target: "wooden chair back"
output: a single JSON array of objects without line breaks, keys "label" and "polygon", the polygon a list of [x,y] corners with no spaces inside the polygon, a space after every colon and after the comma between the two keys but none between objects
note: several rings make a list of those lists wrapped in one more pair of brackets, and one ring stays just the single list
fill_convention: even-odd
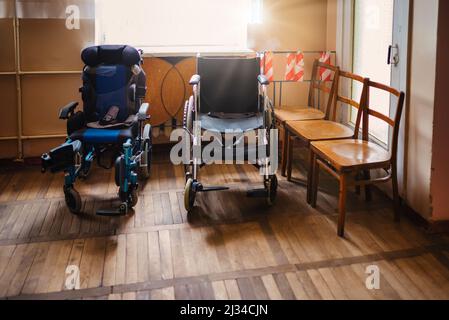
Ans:
[{"label": "wooden chair back", "polygon": [[[356,74],[340,70],[338,76],[336,84],[335,97],[333,101],[332,107],[330,111],[328,116],[330,121],[337,121],[337,113],[339,104],[344,104],[357,109],[357,114],[359,117],[359,112],[365,88],[365,78]],[[341,93],[341,86],[344,79],[349,80],[352,82],[359,82],[362,86],[362,93],[360,97],[359,101],[354,100],[354,98],[350,98],[346,96]],[[357,137],[358,127],[355,135]],[[351,87],[353,84],[351,82]]]},{"label": "wooden chair back", "polygon": [[[323,93],[326,97],[326,101],[324,102],[326,118],[327,120],[332,104],[333,98],[335,93],[338,76],[340,70],[338,67],[323,63],[318,60],[315,60],[313,66],[309,92],[308,105],[313,108],[320,109],[320,100]],[[328,70],[331,72],[331,81],[322,81],[320,73],[321,70],[325,71]]]},{"label": "wooden chair back", "polygon": [[[398,141],[400,125],[404,104],[405,96],[404,92],[401,92],[389,86],[366,79],[365,80],[364,91],[362,94],[361,102],[357,118],[356,128],[357,132],[362,125],[362,140],[368,141],[370,137],[369,133],[369,120],[371,116],[384,122],[393,129],[392,135],[391,148],[390,150],[392,159],[396,159],[398,147]],[[396,109],[395,115],[393,119],[391,117],[373,109],[370,104],[370,97],[371,87],[387,93],[394,97],[396,97],[397,101],[395,105]]]}]

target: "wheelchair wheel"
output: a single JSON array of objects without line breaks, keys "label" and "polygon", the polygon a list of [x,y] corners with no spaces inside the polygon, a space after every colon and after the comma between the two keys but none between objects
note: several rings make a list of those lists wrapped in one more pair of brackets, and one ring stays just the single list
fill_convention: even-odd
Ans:
[{"label": "wheelchair wheel", "polygon": [[193,124],[194,118],[193,111],[194,113],[193,107],[193,103],[189,100],[188,102],[187,100],[184,108],[183,123],[184,128],[190,133],[194,132],[193,131]]},{"label": "wheelchair wheel", "polygon": [[189,164],[190,165],[184,165],[185,177],[185,182],[187,183],[188,180],[192,178],[193,174],[193,165]]},{"label": "wheelchair wheel", "polygon": [[143,180],[149,179],[150,175],[151,167],[152,149],[151,134],[152,136],[151,130],[151,126],[147,124],[145,127],[144,132],[142,138],[143,138],[142,147],[142,156],[143,162],[147,165],[145,166],[139,166],[139,178]]},{"label": "wheelchair wheel", "polygon": [[278,176],[274,175],[265,180],[265,187],[268,192],[267,195],[267,202],[268,206],[272,206],[274,204],[277,194],[278,182],[277,177]]},{"label": "wheelchair wheel", "polygon": [[78,192],[72,187],[64,187],[64,192],[66,205],[73,214],[77,214],[80,213],[82,204],[80,196]]},{"label": "wheelchair wheel", "polygon": [[120,187],[119,192],[119,197],[122,202],[127,203],[128,207],[133,208],[137,205],[138,200],[138,196],[137,189],[134,188],[128,191],[129,192],[124,192]]},{"label": "wheelchair wheel", "polygon": [[186,211],[189,212],[193,209],[195,200],[196,193],[193,189],[193,179],[189,178],[187,182],[185,187],[184,194],[184,203]]},{"label": "wheelchair wheel", "polygon": [[146,164],[146,166],[139,166],[139,178],[143,180],[149,179],[150,175],[151,168],[150,166],[152,154],[151,153],[150,141],[144,141],[144,146],[142,150],[142,157],[144,157],[144,161]]}]

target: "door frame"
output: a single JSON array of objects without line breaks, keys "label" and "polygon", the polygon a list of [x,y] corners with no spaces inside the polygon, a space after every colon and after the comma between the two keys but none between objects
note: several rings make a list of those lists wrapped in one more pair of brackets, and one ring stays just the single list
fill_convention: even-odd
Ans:
[{"label": "door frame", "polygon": [[[392,67],[392,72],[391,85],[396,88],[406,93],[405,105],[403,112],[399,137],[398,164],[398,175],[400,194],[405,196],[407,181],[407,168],[406,164],[408,144],[407,132],[409,127],[408,120],[408,108],[410,81],[411,40],[413,17],[413,0],[406,1],[402,0],[394,0],[394,17],[393,44],[397,43],[400,47],[399,53],[400,57],[399,67],[402,75],[398,76],[394,71],[394,67]],[[354,21],[354,16],[355,0],[337,0],[337,17],[336,36],[337,64],[344,70],[353,71]],[[341,110],[339,115],[344,123],[348,123],[349,117],[348,110]],[[349,84],[341,89],[343,94],[347,96],[351,96],[351,87]],[[399,25],[401,32],[400,39],[397,37]],[[390,108],[390,117],[395,111]],[[387,52],[385,52],[385,59],[387,59]]]}]

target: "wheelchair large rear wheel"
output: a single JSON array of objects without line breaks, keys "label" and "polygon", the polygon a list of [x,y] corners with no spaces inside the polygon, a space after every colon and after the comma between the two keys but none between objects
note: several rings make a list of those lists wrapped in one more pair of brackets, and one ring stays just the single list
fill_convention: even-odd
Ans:
[{"label": "wheelchair large rear wheel", "polygon": [[72,187],[64,187],[65,202],[70,211],[74,214],[79,214],[81,210],[82,202],[79,193]]},{"label": "wheelchair large rear wheel", "polygon": [[189,178],[187,182],[185,187],[184,194],[184,205],[187,212],[189,212],[193,209],[195,201],[196,193],[193,189],[193,183],[194,183],[193,179]]}]

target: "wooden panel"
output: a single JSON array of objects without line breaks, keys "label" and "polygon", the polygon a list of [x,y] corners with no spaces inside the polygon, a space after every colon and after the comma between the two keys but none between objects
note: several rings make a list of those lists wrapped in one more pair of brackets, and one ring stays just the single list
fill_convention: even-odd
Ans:
[{"label": "wooden panel", "polygon": [[83,64],[80,58],[80,53],[83,48],[93,44],[95,35],[94,30],[95,21],[89,20],[80,20],[80,30],[68,30],[65,25],[65,19],[22,19],[20,22],[20,35],[21,67],[23,71],[44,70],[72,70],[76,71],[82,69]]},{"label": "wooden panel", "polygon": [[[57,146],[61,145],[65,140],[65,138],[53,138],[51,139],[39,139],[27,140],[23,141],[23,154],[24,158],[40,157],[43,153],[47,152]],[[17,144],[16,141],[13,143]],[[65,134],[65,132],[62,133]]]},{"label": "wooden panel", "polygon": [[66,134],[66,122],[58,119],[58,113],[60,108],[72,101],[77,101],[81,103],[81,98],[78,90],[81,85],[80,75],[30,75],[22,77],[22,93],[23,133],[24,135],[57,134]]},{"label": "wooden panel", "polygon": [[17,100],[16,81],[15,76],[0,76],[0,108],[1,112],[0,123],[0,136],[17,136]]},{"label": "wooden panel", "polygon": [[[157,126],[171,121],[172,118],[176,118],[179,123],[182,119],[184,103],[192,93],[190,85],[188,83],[195,70],[195,58],[178,59],[170,60],[159,58],[144,58],[144,69],[147,75],[147,85],[148,89],[146,99],[150,104],[151,124]],[[164,134],[169,135],[169,132],[164,132]]]},{"label": "wooden panel", "polygon": [[15,71],[15,59],[14,54],[15,56],[14,45],[14,36],[13,19],[0,19],[0,38],[2,43],[0,47],[0,72],[5,71]]},{"label": "wooden panel", "polygon": [[13,159],[17,157],[17,142],[14,140],[10,141],[0,141],[0,159]]},{"label": "wooden panel", "polygon": [[147,76],[147,86],[148,88],[145,100],[147,102],[150,104],[150,112],[151,118],[150,123],[153,125],[158,125],[162,124],[166,122],[170,119],[170,115],[164,107],[162,102],[161,89],[164,78],[169,70],[171,69],[171,65],[167,62],[163,60],[155,58],[149,58],[145,60],[143,67]]}]

